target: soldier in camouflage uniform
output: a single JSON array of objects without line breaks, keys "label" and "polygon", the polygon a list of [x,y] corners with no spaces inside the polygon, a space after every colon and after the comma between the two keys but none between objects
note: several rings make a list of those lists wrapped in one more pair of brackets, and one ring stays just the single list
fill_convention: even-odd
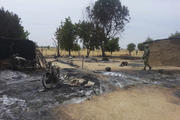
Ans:
[{"label": "soldier in camouflage uniform", "polygon": [[144,66],[145,64],[144,69],[145,71],[147,66],[149,67],[149,70],[151,70],[151,66],[149,64],[149,60],[150,50],[148,45],[145,45],[143,58],[144,62]]}]

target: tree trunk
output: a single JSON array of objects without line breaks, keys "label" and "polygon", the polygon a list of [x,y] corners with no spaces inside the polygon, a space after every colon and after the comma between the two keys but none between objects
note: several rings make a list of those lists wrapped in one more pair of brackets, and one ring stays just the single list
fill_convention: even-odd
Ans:
[{"label": "tree trunk", "polygon": [[91,51],[89,50],[91,49],[87,49],[87,57],[89,57]]},{"label": "tree trunk", "polygon": [[57,57],[60,57],[60,51],[59,53],[60,49],[58,44],[57,49]]},{"label": "tree trunk", "polygon": [[71,56],[71,49],[69,49],[69,56]]},{"label": "tree trunk", "polygon": [[102,58],[105,58],[106,56],[105,52],[104,45],[101,46],[102,54]]},{"label": "tree trunk", "polygon": [[112,50],[111,52],[111,57],[112,55]]}]

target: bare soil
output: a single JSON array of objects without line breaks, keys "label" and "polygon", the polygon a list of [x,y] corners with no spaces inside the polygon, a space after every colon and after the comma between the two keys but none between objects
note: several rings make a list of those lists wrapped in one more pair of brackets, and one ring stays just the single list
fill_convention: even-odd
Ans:
[{"label": "bare soil", "polygon": [[[83,64],[83,69],[90,71],[104,71],[106,67],[111,67],[111,70],[114,71],[136,71],[143,70],[144,66],[144,63],[142,59],[138,59],[132,60],[128,59],[116,58],[110,58],[109,61],[104,61],[100,60],[103,58],[95,57],[91,57],[89,58],[85,58]],[[82,69],[82,58],[76,57],[72,59],[70,59],[66,57],[62,58],[60,58],[56,60],[53,58],[48,58],[47,61],[55,61],[54,64],[62,68],[78,68]],[[179,73],[180,73],[180,67],[170,66],[153,66],[152,69],[157,71],[162,70],[174,73],[174,72]],[[121,67],[120,64],[124,61],[128,62],[128,66]]]},{"label": "bare soil", "polygon": [[179,99],[173,95],[173,89],[157,87],[155,86],[148,86],[144,87],[142,86],[138,86],[140,87],[135,87],[127,89],[121,89],[117,91],[107,94],[101,96],[97,96],[80,104],[72,104],[70,105],[57,107],[54,111],[55,111],[57,116],[59,120],[179,120],[180,118],[180,99]]}]

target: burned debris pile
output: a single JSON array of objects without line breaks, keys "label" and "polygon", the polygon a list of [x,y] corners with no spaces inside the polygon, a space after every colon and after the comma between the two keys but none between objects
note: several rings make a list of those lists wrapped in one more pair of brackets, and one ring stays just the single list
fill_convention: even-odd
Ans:
[{"label": "burned debris pile", "polygon": [[16,54],[20,55],[19,56],[24,58],[28,60],[34,60],[36,56],[35,47],[36,49],[35,43],[29,40],[22,40],[14,39],[4,38],[0,38],[0,60],[7,59]]},{"label": "burned debris pile", "polygon": [[27,68],[34,68],[36,65],[36,46],[34,42],[29,40],[16,39],[10,38],[4,38],[0,37],[0,69],[8,69],[19,70]]}]

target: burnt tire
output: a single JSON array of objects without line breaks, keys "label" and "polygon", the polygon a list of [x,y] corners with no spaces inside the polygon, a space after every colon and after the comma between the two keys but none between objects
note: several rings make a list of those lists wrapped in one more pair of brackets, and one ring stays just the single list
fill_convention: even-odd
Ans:
[{"label": "burnt tire", "polygon": [[44,88],[44,89],[48,89],[52,88],[51,85],[51,83],[48,83],[48,77],[45,75],[44,74],[42,80],[42,84]]}]

